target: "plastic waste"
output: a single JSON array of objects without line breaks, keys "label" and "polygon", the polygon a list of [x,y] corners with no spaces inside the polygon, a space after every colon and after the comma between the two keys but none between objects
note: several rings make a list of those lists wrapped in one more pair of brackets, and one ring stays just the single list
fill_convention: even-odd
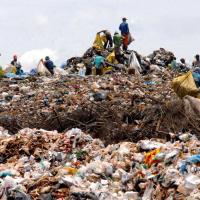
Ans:
[{"label": "plastic waste", "polygon": [[0,177],[3,178],[7,176],[13,176],[14,174],[10,171],[1,171],[0,173]]},{"label": "plastic waste", "polygon": [[124,196],[126,200],[132,200],[135,199],[133,200],[138,199],[138,193],[136,192],[129,191],[125,193]]},{"label": "plastic waste", "polygon": [[150,182],[145,190],[144,194],[142,198],[142,200],[148,200],[152,199],[152,194],[154,189],[153,188],[153,183]]},{"label": "plastic waste", "polygon": [[80,75],[78,76],[85,77],[86,72],[86,68],[84,67],[82,68],[80,68],[78,74]]},{"label": "plastic waste", "polygon": [[192,190],[196,189],[200,184],[200,178],[197,176],[192,174],[188,174],[185,179],[185,187]]},{"label": "plastic waste", "polygon": [[7,197],[9,199],[24,200],[31,200],[30,196],[25,193],[21,191],[20,191],[13,189],[15,190],[9,190]]},{"label": "plastic waste", "polygon": [[138,144],[141,149],[143,150],[147,150],[148,151],[161,148],[161,147],[165,145],[163,144],[155,141],[145,140],[141,140]]},{"label": "plastic waste", "polygon": [[108,92],[104,91],[96,93],[93,95],[95,101],[102,101],[106,99],[108,95]]},{"label": "plastic waste", "polygon": [[144,83],[144,84],[149,85],[156,85],[156,82],[154,81],[147,81],[145,82]]},{"label": "plastic waste", "polygon": [[43,170],[48,170],[50,167],[51,163],[47,160],[41,160],[40,164],[40,168]]},{"label": "plastic waste", "polygon": [[144,161],[144,163],[148,165],[149,167],[153,164],[160,162],[160,161],[156,159],[156,156],[159,152],[160,154],[160,149],[156,149],[154,150],[149,152],[145,154]]}]

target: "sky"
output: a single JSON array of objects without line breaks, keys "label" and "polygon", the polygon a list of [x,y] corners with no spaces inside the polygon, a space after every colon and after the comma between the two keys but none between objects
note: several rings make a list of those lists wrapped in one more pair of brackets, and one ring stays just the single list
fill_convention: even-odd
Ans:
[{"label": "sky", "polygon": [[64,61],[73,56],[80,56],[92,45],[96,32],[104,29],[108,29],[113,33],[117,31],[122,17],[128,18],[129,27],[132,34],[136,41],[130,45],[130,49],[134,49],[141,54],[146,55],[161,47],[173,51],[178,58],[184,57],[190,61],[192,60],[195,54],[200,53],[200,10],[200,0],[114,0],[35,0],[1,0],[0,11],[0,52],[2,55],[0,58],[0,65],[4,65],[10,63],[13,55],[17,54],[20,58],[26,69],[34,67],[40,58],[47,54],[51,56],[58,66]]}]

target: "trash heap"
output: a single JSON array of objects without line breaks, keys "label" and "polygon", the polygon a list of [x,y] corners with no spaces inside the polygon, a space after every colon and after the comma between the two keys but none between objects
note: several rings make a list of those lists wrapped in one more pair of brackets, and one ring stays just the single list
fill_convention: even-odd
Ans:
[{"label": "trash heap", "polygon": [[[172,57],[172,53],[162,49],[154,52],[149,58],[135,54],[143,69],[150,65],[150,72],[136,75],[118,69],[113,73],[100,76],[83,76],[77,73],[81,68],[90,66],[93,53],[93,49],[89,49],[83,57],[70,59],[66,69],[69,75],[58,73],[54,77],[36,76],[10,79],[2,78],[0,82],[0,200],[15,199],[27,200],[32,199],[49,200],[57,199],[61,200],[66,199],[78,200],[82,199],[107,200],[148,200],[153,199],[160,200],[164,199],[191,200],[199,199],[200,193],[200,175],[199,171],[200,157],[200,100],[193,95],[186,96],[191,89],[185,86],[192,85],[182,81],[183,77],[173,78],[180,74],[165,67]],[[184,75],[192,78],[192,73]],[[179,99],[175,92],[181,94]],[[174,92],[171,88],[173,79],[173,86]],[[106,49],[105,56],[109,53]]]},{"label": "trash heap", "polygon": [[187,133],[177,135],[171,133],[171,141],[168,142],[160,139],[141,140],[136,143],[128,142],[121,142],[116,144],[112,144],[105,147],[102,141],[98,139],[94,139],[89,135],[85,134],[79,129],[75,128],[63,133],[59,133],[56,131],[49,131],[25,128],[19,131],[16,135],[10,136],[6,130],[1,127],[0,134],[0,141],[1,145],[0,152],[0,197],[2,200],[11,199],[21,199],[25,200],[32,199],[70,199],[74,200],[85,199],[94,199],[105,200],[109,199],[118,200],[125,200],[140,199],[145,200],[154,199],[158,200],[165,199],[178,199],[197,200],[200,195],[200,175],[199,171],[200,155],[200,143],[195,136]]},{"label": "trash heap", "polygon": [[[77,127],[91,134],[95,137],[99,137],[103,140],[109,142],[131,139],[136,141],[138,137],[151,137],[155,132],[155,127],[159,130],[158,126],[159,120],[163,117],[164,110],[163,106],[175,96],[171,88],[171,80],[174,73],[167,70],[165,72],[153,73],[145,76],[137,77],[130,75],[119,73],[102,76],[89,76],[84,78],[76,76],[42,77],[35,77],[22,80],[9,80],[5,79],[0,82],[0,111],[0,125],[6,128],[12,135],[21,129],[26,127],[33,128],[42,128],[48,130],[55,130],[62,131]],[[164,131],[169,132],[167,129],[169,121],[160,123]]]},{"label": "trash heap", "polygon": [[[130,68],[137,66],[141,67],[141,73],[147,68],[149,68],[155,70],[165,68],[171,63],[174,57],[174,54],[170,51],[163,49],[165,48],[160,48],[160,49],[153,51],[153,53],[147,56],[144,56],[135,51],[130,50],[128,51],[124,54],[128,61],[130,59],[130,60],[135,64],[130,65],[130,63],[125,66],[126,65],[119,64],[115,58],[114,57],[110,60],[111,59],[107,59],[112,53],[112,49],[101,50],[101,54],[113,68],[112,69],[113,71],[126,70],[126,71]],[[86,67],[86,73],[87,75],[91,74],[91,69],[93,66],[92,61],[95,55],[96,49],[94,48],[89,48],[83,55],[82,57],[73,57],[67,60],[66,64],[64,68],[69,74],[73,73],[77,73],[79,72],[81,68]],[[134,53],[135,57],[131,59],[130,58],[131,57],[131,53]],[[153,65],[155,67],[150,67]]]},{"label": "trash heap", "polygon": [[153,53],[148,56],[147,56],[150,60],[151,64],[155,64],[159,66],[166,67],[170,64],[174,57],[175,57],[173,53],[164,49],[165,48],[161,48],[158,50],[153,51]]}]

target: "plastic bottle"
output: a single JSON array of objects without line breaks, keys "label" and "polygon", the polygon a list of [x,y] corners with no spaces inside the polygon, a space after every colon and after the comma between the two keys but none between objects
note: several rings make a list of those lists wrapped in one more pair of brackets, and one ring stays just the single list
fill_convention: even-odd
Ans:
[{"label": "plastic bottle", "polygon": [[79,69],[79,76],[80,76],[84,77],[86,73],[86,67],[85,66]]}]

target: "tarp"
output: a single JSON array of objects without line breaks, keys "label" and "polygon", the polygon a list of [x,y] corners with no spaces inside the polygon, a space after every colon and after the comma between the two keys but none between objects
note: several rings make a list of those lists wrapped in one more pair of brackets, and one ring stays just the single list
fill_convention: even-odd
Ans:
[{"label": "tarp", "polygon": [[173,79],[172,83],[172,87],[178,96],[182,98],[183,97],[187,95],[194,96],[192,97],[197,97],[199,93],[199,89],[197,88],[191,71],[187,72],[187,73],[183,75]]}]

